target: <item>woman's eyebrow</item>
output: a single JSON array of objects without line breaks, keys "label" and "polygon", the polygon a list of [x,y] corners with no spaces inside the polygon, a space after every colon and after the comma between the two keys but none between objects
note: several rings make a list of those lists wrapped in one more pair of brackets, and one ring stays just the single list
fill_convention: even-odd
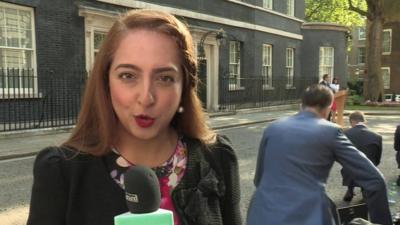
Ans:
[{"label": "woman's eyebrow", "polygon": [[153,73],[171,72],[178,72],[178,68],[174,66],[168,66],[166,67],[162,67],[154,69],[153,68]]},{"label": "woman's eyebrow", "polygon": [[126,68],[139,71],[140,72],[142,71],[139,67],[133,64],[120,64],[116,66],[114,70],[116,70],[120,68]]}]

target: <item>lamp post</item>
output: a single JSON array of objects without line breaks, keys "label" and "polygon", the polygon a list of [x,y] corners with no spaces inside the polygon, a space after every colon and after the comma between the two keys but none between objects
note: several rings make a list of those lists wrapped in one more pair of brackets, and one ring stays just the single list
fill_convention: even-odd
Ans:
[{"label": "lamp post", "polygon": [[216,36],[216,40],[218,41],[224,38],[226,38],[226,32],[221,28],[218,30],[212,30],[205,33],[202,36],[199,43],[198,56],[198,58],[205,58],[205,56],[204,43],[208,35],[213,34],[217,35]]}]

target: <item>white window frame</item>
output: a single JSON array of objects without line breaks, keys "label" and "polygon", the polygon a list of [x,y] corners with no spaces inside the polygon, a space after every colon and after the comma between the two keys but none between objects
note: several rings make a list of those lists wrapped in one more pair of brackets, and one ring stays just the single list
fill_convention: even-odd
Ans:
[{"label": "white window frame", "polygon": [[[35,22],[35,16],[33,8],[21,6],[15,4],[0,2],[0,13],[5,13],[3,8],[10,8],[16,10],[18,16],[20,11],[24,11],[29,13],[31,18],[30,24],[31,30],[31,39],[32,43],[31,48],[21,47],[0,46],[0,50],[2,49],[26,51],[31,51],[31,62],[32,68],[24,68],[20,67],[15,69],[29,70],[33,70],[32,79],[27,82],[32,82],[32,86],[27,88],[23,87],[24,82],[21,71],[18,72],[21,77],[19,78],[18,87],[0,87],[0,98],[29,98],[38,97],[37,70],[36,59],[36,55]],[[7,85],[8,81],[7,74],[4,80],[4,84]],[[20,29],[20,22],[18,19],[18,32]],[[7,35],[7,29],[5,29],[6,37]],[[6,27],[0,24],[0,27]],[[7,68],[7,65],[4,66]],[[30,78],[30,74],[28,78]]]},{"label": "white window frame", "polygon": [[286,75],[287,79],[286,88],[293,88],[294,86],[294,67],[295,53],[295,49],[293,48],[286,48]]},{"label": "white window frame", "polygon": [[[360,64],[365,64],[366,60],[366,47],[358,47],[357,50],[357,63]],[[363,55],[360,53],[362,53],[361,49],[364,49]],[[361,60],[362,59],[364,60]]]},{"label": "white window frame", "polygon": [[366,28],[364,27],[358,27],[358,40],[366,40]]},{"label": "white window frame", "polygon": [[262,76],[263,86],[262,84],[263,89],[269,89],[273,88],[272,71],[272,64],[273,50],[273,46],[270,44],[263,44],[262,49],[262,70],[261,72]]},{"label": "white window frame", "polygon": [[[321,80],[323,75],[325,74],[329,74],[332,79],[334,72],[334,48],[332,47],[322,46],[320,47],[319,56],[319,80]],[[327,57],[326,53],[328,52],[331,51],[332,53],[332,55]],[[331,58],[331,63],[326,63],[328,58],[329,57]]]},{"label": "white window frame", "polygon": [[[383,85],[384,89],[390,89],[390,67],[381,67],[381,71],[382,75]],[[387,75],[385,80],[385,75],[384,71],[387,71]],[[386,83],[385,81],[386,79]]]},{"label": "white window frame", "polygon": [[295,13],[295,0],[287,0],[287,15],[292,16],[294,17]]},{"label": "white window frame", "polygon": [[[242,87],[241,86],[241,42],[237,41],[230,41],[229,44],[229,81],[228,79],[229,86],[229,90],[239,90],[244,88]],[[233,67],[236,67],[237,74],[232,71]],[[234,77],[234,83],[230,83],[232,82],[232,77]]]},{"label": "white window frame", "polygon": [[[392,44],[392,29],[384,29],[382,35],[382,55],[389,55],[391,54]],[[385,51],[384,46],[385,46],[385,42],[384,35],[385,32],[388,32],[389,33],[389,37],[388,44],[389,51]]]},{"label": "white window frame", "polygon": [[272,10],[273,8],[273,0],[263,0],[263,8],[269,9]]}]

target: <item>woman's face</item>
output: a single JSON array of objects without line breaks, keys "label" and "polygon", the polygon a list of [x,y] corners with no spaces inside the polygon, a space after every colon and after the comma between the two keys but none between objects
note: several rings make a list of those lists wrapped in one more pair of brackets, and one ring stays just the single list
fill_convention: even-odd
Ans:
[{"label": "woman's face", "polygon": [[128,137],[144,140],[150,140],[167,133],[170,127],[170,123],[176,112],[179,106],[182,92],[183,74],[177,45],[172,38],[164,34],[158,32],[141,29],[136,29],[128,32],[119,45],[115,53],[114,58],[109,71],[109,82],[112,105],[121,125],[118,130],[119,134],[127,134]]}]

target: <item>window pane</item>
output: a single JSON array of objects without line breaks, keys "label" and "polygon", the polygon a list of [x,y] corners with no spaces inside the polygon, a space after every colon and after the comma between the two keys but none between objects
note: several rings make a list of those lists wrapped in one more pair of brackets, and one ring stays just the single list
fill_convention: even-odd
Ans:
[{"label": "window pane", "polygon": [[230,79],[229,83],[235,85],[239,86],[240,84],[240,79],[239,81],[240,75],[240,42],[236,41],[230,41],[229,48],[230,52],[229,53],[229,72],[232,79]]},{"label": "window pane", "polygon": [[6,51],[6,55],[5,62],[7,67],[10,68],[19,68],[20,62],[19,64],[21,56],[20,51],[16,50],[9,49],[7,50]]},{"label": "window pane", "polygon": [[6,34],[5,23],[6,23],[5,21],[4,8],[1,8],[0,6],[0,46],[6,46]]},{"label": "window pane", "polygon": [[10,28],[18,28],[18,13],[16,9],[5,8],[5,14],[6,22],[6,26]]},{"label": "window pane", "polygon": [[31,24],[31,13],[27,11],[25,11],[19,10],[19,24],[21,29],[32,29]]},{"label": "window pane", "polygon": [[7,28],[6,33],[7,31],[7,46],[10,47],[20,47],[19,44],[19,36],[18,29],[12,28]]},{"label": "window pane", "polygon": [[359,48],[358,49],[358,63],[360,64],[364,64],[365,62],[365,47],[361,47]]},{"label": "window pane", "polygon": [[391,32],[389,31],[384,31],[383,34],[383,41],[382,52],[386,53],[391,51]]},{"label": "window pane", "polygon": [[32,30],[21,30],[21,47],[24,48],[32,48]]},{"label": "window pane", "polygon": [[6,37],[7,39],[6,35],[6,32],[5,27],[0,27],[0,46],[6,46]]},{"label": "window pane", "polygon": [[384,89],[390,89],[390,70],[386,68],[381,70],[382,71],[382,75],[383,81]]},{"label": "window pane", "polygon": [[328,74],[332,75],[333,73],[333,65],[334,53],[334,49],[331,47],[320,47],[320,58],[319,75],[320,79],[322,78],[323,74]]},{"label": "window pane", "polygon": [[29,50],[6,49],[5,49],[0,49],[0,58],[1,56],[0,63],[0,67],[3,68],[32,68],[33,66],[33,51]]},{"label": "window pane", "polygon": [[28,50],[25,50],[20,53],[22,53],[20,63],[21,61],[20,68],[24,68],[28,69],[33,68],[32,61],[33,61],[32,59],[33,55],[32,57],[32,51]]},{"label": "window pane", "polygon": [[287,14],[291,16],[294,16],[294,0],[287,0]]},{"label": "window pane", "polygon": [[0,69],[3,68],[5,68],[5,63],[6,59],[4,58],[6,58],[5,54],[5,50],[0,48]]},{"label": "window pane", "polygon": [[229,54],[230,56],[229,61],[230,63],[234,63],[235,62],[235,58],[234,54],[235,54],[234,42],[230,42],[230,47]]},{"label": "window pane", "polygon": [[6,88],[5,84],[6,84],[5,78],[6,79],[5,75],[5,71],[0,67],[0,88]]},{"label": "window pane", "polygon": [[359,33],[359,40],[364,40],[366,37],[365,28],[363,27],[359,27],[358,31]]},{"label": "window pane", "polygon": [[100,32],[95,31],[94,34],[94,49],[97,50],[100,48],[102,42],[105,38],[106,37],[106,33]]},{"label": "window pane", "polygon": [[272,9],[272,0],[263,0],[263,7],[268,9]]}]

